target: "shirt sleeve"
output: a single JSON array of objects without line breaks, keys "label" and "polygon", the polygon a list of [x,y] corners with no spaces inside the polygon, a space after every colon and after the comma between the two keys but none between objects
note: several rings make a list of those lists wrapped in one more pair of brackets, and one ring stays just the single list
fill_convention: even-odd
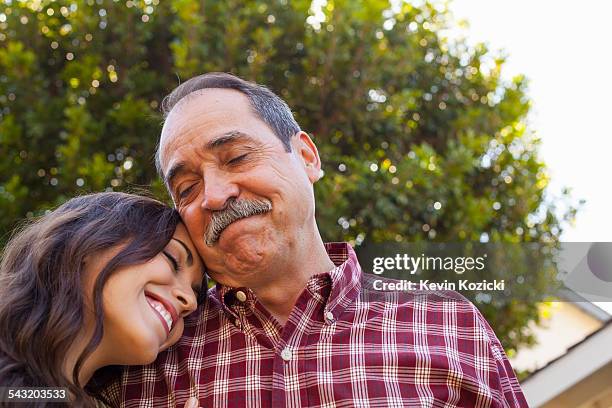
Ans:
[{"label": "shirt sleeve", "polygon": [[495,362],[497,370],[491,374],[489,384],[496,392],[498,402],[500,407],[518,408],[529,407],[517,378],[500,342],[492,329],[484,317],[474,305],[475,312],[478,322],[484,332],[489,344],[491,357]]}]

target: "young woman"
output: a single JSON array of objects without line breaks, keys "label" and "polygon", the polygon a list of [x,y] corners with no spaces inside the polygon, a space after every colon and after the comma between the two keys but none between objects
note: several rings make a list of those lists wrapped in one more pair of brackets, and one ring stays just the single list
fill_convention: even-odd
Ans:
[{"label": "young woman", "polygon": [[183,318],[196,309],[203,289],[203,265],[176,211],[155,200],[146,197],[110,192],[73,198],[15,235],[5,247],[0,265],[0,386],[21,387],[41,386],[67,388],[74,406],[94,406],[96,389],[103,374],[108,377],[108,366],[146,364],[153,362],[158,353],[176,342],[183,332]]}]

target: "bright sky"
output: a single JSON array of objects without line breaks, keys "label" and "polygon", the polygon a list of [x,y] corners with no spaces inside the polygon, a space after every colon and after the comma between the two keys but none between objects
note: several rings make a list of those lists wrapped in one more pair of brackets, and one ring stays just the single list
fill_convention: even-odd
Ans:
[{"label": "bright sky", "polygon": [[[521,72],[530,79],[530,96],[533,102],[532,114],[529,119],[531,127],[542,140],[541,155],[549,167],[551,178],[550,191],[553,196],[559,193],[564,186],[571,188],[574,199],[585,199],[586,203],[578,214],[575,225],[566,229],[561,238],[567,242],[612,241],[612,184],[609,179],[612,175],[612,101],[612,21],[612,0],[582,0],[578,2],[565,0],[452,0],[449,6],[456,19],[466,19],[469,23],[467,37],[470,43],[485,42],[492,49],[503,49],[508,56],[504,77],[509,78]],[[596,303],[612,314],[612,304]]]},{"label": "bright sky", "polygon": [[470,43],[486,42],[492,50],[503,50],[508,56],[504,76],[509,78],[521,72],[530,79],[530,96],[533,102],[530,124],[542,140],[541,155],[549,167],[552,180],[549,191],[554,195],[559,193],[564,185],[571,188],[574,199],[585,199],[586,203],[577,217],[575,226],[565,230],[562,241],[612,241],[612,184],[609,179],[612,174],[612,128],[609,123],[612,118],[612,24],[609,19],[612,14],[612,0],[555,1],[551,0],[452,0],[449,7],[456,18],[469,21],[467,36]]}]

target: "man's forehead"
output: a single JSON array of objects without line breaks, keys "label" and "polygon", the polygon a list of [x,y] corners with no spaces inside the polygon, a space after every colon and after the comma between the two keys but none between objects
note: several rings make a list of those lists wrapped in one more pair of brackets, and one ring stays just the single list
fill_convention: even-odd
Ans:
[{"label": "man's forehead", "polygon": [[235,128],[234,124],[252,125],[257,124],[258,118],[253,112],[248,98],[239,91],[228,89],[202,89],[194,92],[181,99],[170,112],[162,128],[159,145],[159,153],[160,163],[163,169],[171,153],[182,147],[193,143],[195,138],[199,144],[204,144],[207,140],[220,134],[229,132]]},{"label": "man's forehead", "polygon": [[219,89],[206,89],[199,93],[191,93],[188,100],[179,102],[171,112],[162,130],[159,148],[159,166],[164,177],[167,181],[169,168],[182,164],[181,168],[185,169],[188,164],[183,156],[195,157],[192,153],[212,153],[217,150],[241,144],[247,144],[253,148],[264,149],[284,149],[280,140],[269,125],[264,122],[253,110],[250,102],[245,95],[235,90]]},{"label": "man's forehead", "polygon": [[210,89],[203,89],[192,92],[181,99],[172,109],[168,115],[163,125],[160,140],[160,146],[187,132],[200,123],[209,125],[214,124],[215,120],[224,118],[229,119],[233,116],[238,117],[244,117],[244,115],[253,115],[250,102],[246,96],[240,92],[232,89],[221,89],[214,88]]}]

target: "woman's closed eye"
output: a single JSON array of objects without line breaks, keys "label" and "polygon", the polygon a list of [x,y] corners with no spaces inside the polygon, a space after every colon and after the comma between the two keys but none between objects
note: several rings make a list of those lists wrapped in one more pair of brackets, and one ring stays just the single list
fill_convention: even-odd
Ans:
[{"label": "woman's closed eye", "polygon": [[178,261],[177,259],[168,252],[164,250],[162,253],[164,254],[164,255],[169,261],[172,266],[174,272],[177,273],[181,270],[182,265]]}]

